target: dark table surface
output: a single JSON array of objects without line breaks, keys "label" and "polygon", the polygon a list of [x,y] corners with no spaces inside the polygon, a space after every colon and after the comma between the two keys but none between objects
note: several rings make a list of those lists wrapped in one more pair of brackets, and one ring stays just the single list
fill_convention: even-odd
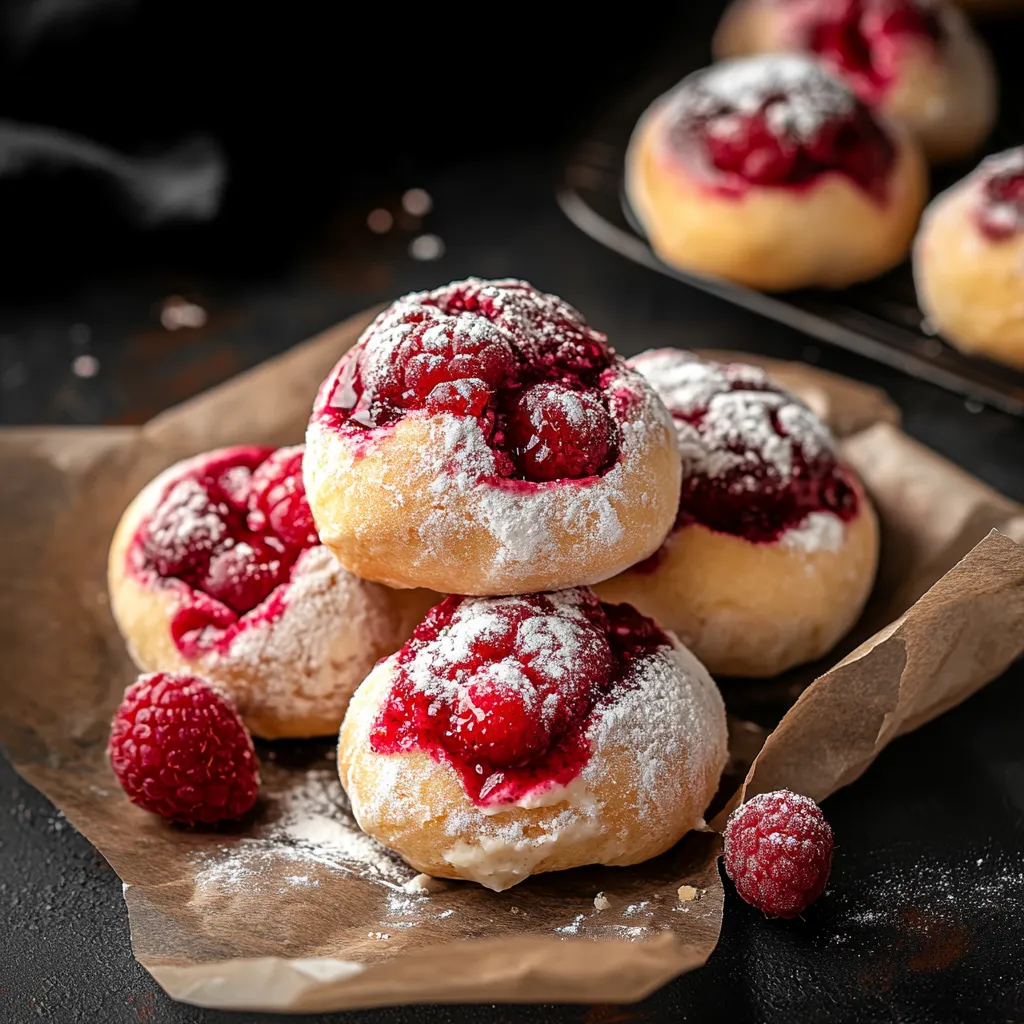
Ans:
[{"label": "dark table surface", "polygon": [[[228,217],[231,238],[179,229],[154,238],[118,228],[108,248],[93,251],[90,235],[45,221],[40,232],[24,231],[8,276],[0,284],[0,423],[135,423],[379,300],[466,275],[523,277],[574,302],[626,354],[657,345],[730,347],[807,361],[881,385],[901,406],[907,431],[1012,497],[1024,501],[1024,478],[1018,453],[1024,424],[843,352],[830,349],[629,263],[580,234],[562,217],[552,196],[557,162],[548,139],[513,156],[489,153],[479,160],[448,159],[434,172],[396,161],[391,171],[352,182],[307,219],[312,228],[281,233],[281,211],[263,219],[253,205]],[[1024,752],[1019,737],[1024,715],[1024,672],[1019,665],[968,703],[890,747],[860,781],[825,804],[839,842],[830,887],[802,922],[769,922],[727,890],[723,936],[707,967],[677,981],[640,1005],[625,1007],[421,1007],[303,1018],[310,1021],[575,1021],[593,1024],[632,1021],[1024,1021]],[[0,757],[0,1022],[149,1022],[226,1024],[257,1019],[173,1004],[132,958],[120,883],[98,853]],[[182,296],[203,309],[206,325],[169,330],[160,320],[171,296]],[[410,186],[428,189],[435,207],[424,219],[401,214],[400,194]],[[397,223],[382,236],[366,228],[367,213],[389,207]],[[418,247],[444,251],[439,259],[413,259],[408,246],[424,234],[436,237]],[[39,192],[29,192],[19,223],[21,228],[39,211]]]}]

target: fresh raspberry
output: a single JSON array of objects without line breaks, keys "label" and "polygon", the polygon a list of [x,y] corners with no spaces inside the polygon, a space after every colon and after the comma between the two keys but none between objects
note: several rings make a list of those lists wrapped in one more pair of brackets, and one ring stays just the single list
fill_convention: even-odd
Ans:
[{"label": "fresh raspberry", "polygon": [[183,824],[209,823],[242,817],[255,805],[259,784],[259,768],[252,740],[236,711],[224,699],[200,679],[186,674],[156,673],[142,676],[128,688],[113,721],[108,750],[113,770],[130,800],[148,811]]},{"label": "fresh raspberry", "polygon": [[724,861],[727,874],[744,900],[772,917],[791,918],[797,916],[820,896],[829,877],[833,848],[833,833],[817,804],[807,797],[784,790],[757,795],[736,809],[728,820],[724,834]]},{"label": "fresh raspberry", "polygon": [[253,534],[247,539],[224,547],[212,556],[208,570],[200,582],[200,589],[240,614],[244,614],[262,603],[277,586],[287,582],[295,553],[275,537]]},{"label": "fresh raspberry", "polygon": [[539,383],[524,391],[508,421],[506,436],[513,449],[513,456],[525,479],[541,482],[565,478],[576,479],[595,475],[612,462],[616,452],[616,427],[597,396],[587,392],[578,392],[560,383]]},{"label": "fresh raspberry", "polygon": [[249,529],[257,531],[270,529],[287,544],[299,548],[311,547],[319,543],[312,516],[305,494],[302,472],[303,449],[297,446],[278,449],[261,463],[252,474],[247,500]]}]

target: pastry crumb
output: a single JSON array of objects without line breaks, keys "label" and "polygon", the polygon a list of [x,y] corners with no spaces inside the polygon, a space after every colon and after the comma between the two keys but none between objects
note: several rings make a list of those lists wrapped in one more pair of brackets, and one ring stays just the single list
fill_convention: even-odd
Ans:
[{"label": "pastry crumb", "polygon": [[691,902],[700,899],[703,894],[703,890],[699,890],[693,886],[684,884],[676,891],[681,902]]},{"label": "pastry crumb", "polygon": [[594,905],[597,911],[602,911],[609,909],[611,905],[610,902],[603,892],[599,892],[594,899]]},{"label": "pastry crumb", "polygon": [[412,894],[430,894],[442,891],[447,887],[447,883],[443,879],[439,879],[424,873],[421,873],[405,883],[402,887],[405,892]]}]

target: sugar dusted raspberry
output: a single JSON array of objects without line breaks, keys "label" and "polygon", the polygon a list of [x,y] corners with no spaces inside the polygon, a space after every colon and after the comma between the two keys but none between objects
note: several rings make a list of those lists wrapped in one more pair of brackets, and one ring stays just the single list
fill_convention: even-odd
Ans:
[{"label": "sugar dusted raspberry", "polygon": [[463,757],[486,761],[495,766],[510,765],[527,761],[547,748],[551,740],[551,730],[542,713],[542,698],[536,687],[523,676],[517,686],[481,682],[469,684],[451,718],[451,731],[454,744]]},{"label": "sugar dusted raspberry", "polygon": [[508,421],[506,437],[513,448],[513,457],[524,478],[536,481],[547,481],[563,478],[578,478],[596,475],[613,461],[616,450],[616,427],[597,395],[587,392],[579,392],[559,383],[541,383],[525,389]]},{"label": "sugar dusted raspberry", "polygon": [[831,76],[812,58],[793,55],[767,55],[718,64],[687,79],[674,96],[668,130],[669,144],[687,160],[699,152],[701,164],[709,164],[720,173],[713,176],[714,186],[727,194],[742,194],[750,184],[775,187],[804,187],[828,173],[842,173],[871,195],[882,200],[888,192],[888,178],[896,156],[895,144],[871,112],[846,84]]},{"label": "sugar dusted raspberry", "polygon": [[212,601],[202,600],[194,592],[190,605],[179,609],[185,628],[173,632],[177,642],[183,635],[204,636],[203,624],[221,629],[260,606],[278,586],[288,583],[292,567],[303,551],[319,543],[302,483],[302,447],[278,448],[241,447],[214,452],[191,461],[178,479],[171,482],[150,517],[140,527],[132,554],[135,567],[163,578],[180,580]]},{"label": "sugar dusted raspberry", "polygon": [[507,335],[486,319],[468,312],[449,317],[426,305],[399,302],[381,318],[347,359],[330,403],[332,407],[341,411],[351,420],[365,427],[381,426],[395,421],[408,411],[432,406],[432,412],[459,411],[445,404],[445,397],[458,404],[464,396],[452,384],[470,381],[477,394],[485,394],[488,401],[513,370],[514,358]]},{"label": "sugar dusted raspberry", "polygon": [[[522,281],[467,279],[432,291],[406,295],[377,318],[322,386],[314,408],[314,419],[324,418],[337,428],[361,432],[387,426],[418,412],[475,418],[494,456],[494,476],[541,482],[595,475],[617,458],[617,432],[604,404],[603,390],[615,357],[604,335],[590,327],[573,306]],[[542,418],[536,430],[528,422],[535,414]],[[520,459],[512,449],[518,445],[527,453]],[[566,421],[578,412],[579,422]]]},{"label": "sugar dusted raspberry", "polygon": [[144,552],[161,576],[187,577],[204,573],[212,552],[228,536],[229,528],[226,521],[230,513],[229,505],[213,496],[199,479],[187,478],[176,483],[169,491],[151,517],[142,544]]},{"label": "sugar dusted raspberry", "polygon": [[255,804],[259,786],[259,768],[252,740],[236,711],[217,693],[198,678],[184,674],[156,673],[142,676],[127,690],[113,721],[108,750],[113,770],[130,800],[146,810],[183,824],[209,823],[240,818]]},{"label": "sugar dusted raspberry", "polygon": [[276,587],[287,581],[293,554],[275,537],[255,535],[222,548],[211,557],[208,570],[201,580],[199,589],[242,615],[263,602]]},{"label": "sugar dusted raspberry", "polygon": [[453,284],[418,297],[423,301],[434,304],[447,313],[467,312],[483,317],[504,329],[512,337],[514,346],[526,362],[527,374],[558,379],[566,375],[575,377],[592,376],[607,368],[612,356],[604,334],[591,328],[577,310],[559,297],[541,292],[526,282],[513,280],[489,281],[471,279]]},{"label": "sugar dusted raspberry", "polygon": [[785,918],[796,917],[820,896],[829,877],[833,848],[833,832],[815,801],[787,790],[758,794],[736,809],[729,818],[724,833],[724,863],[727,874],[744,900],[771,916]]},{"label": "sugar dusted raspberry", "polygon": [[506,797],[519,784],[527,788],[538,783],[537,761],[550,763],[552,774],[567,781],[577,772],[589,749],[581,727],[594,703],[610,690],[618,667],[609,639],[605,609],[589,590],[555,593],[492,599],[449,598],[433,609],[400,653],[398,674],[371,733],[371,744],[379,753],[421,749],[453,765],[462,777],[468,793],[482,803],[496,785]]}]

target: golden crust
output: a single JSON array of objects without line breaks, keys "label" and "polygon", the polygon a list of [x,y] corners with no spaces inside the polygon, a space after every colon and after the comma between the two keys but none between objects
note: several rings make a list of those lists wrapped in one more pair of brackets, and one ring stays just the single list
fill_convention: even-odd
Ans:
[{"label": "golden crust", "polygon": [[700,274],[716,276],[765,291],[780,291],[815,285],[837,289],[879,275],[899,263],[906,255],[927,195],[927,171],[918,148],[903,129],[891,127],[897,150],[887,202],[880,203],[839,174],[827,175],[810,188],[799,190],[753,187],[741,197],[718,196],[689,174],[683,162],[666,157],[662,146],[664,98],[653,105],[638,123],[627,154],[626,185],[631,205],[641,221],[655,251],[669,264]]},{"label": "golden crust", "polygon": [[769,677],[824,655],[848,632],[858,617],[874,583],[878,554],[878,528],[875,513],[867,497],[861,492],[861,513],[845,527],[843,541],[836,550],[809,551],[798,546],[756,544],[697,525],[688,525],[669,538],[664,559],[651,573],[627,572],[595,588],[603,601],[629,603],[676,633],[714,675]]},{"label": "golden crust", "polygon": [[[645,861],[667,850],[693,828],[703,826],[702,814],[716,791],[727,753],[724,705],[710,676],[689,652],[679,646],[667,655],[677,667],[676,697],[648,700],[641,728],[648,718],[675,732],[684,750],[658,766],[655,802],[636,767],[642,744],[626,744],[614,737],[594,750],[589,766],[570,785],[550,795],[544,806],[507,806],[485,812],[468,800],[456,771],[421,752],[380,755],[369,746],[369,730],[387,696],[397,668],[393,658],[379,664],[355,693],[339,735],[338,771],[360,828],[402,856],[414,869],[437,877],[473,880],[495,890],[503,890],[533,874],[591,864],[628,865]],[[649,736],[657,729],[647,724]]]},{"label": "golden crust", "polygon": [[108,588],[113,613],[133,661],[143,671],[191,671],[214,683],[230,698],[253,735],[268,739],[330,735],[338,729],[351,693],[377,659],[395,651],[403,644],[427,609],[441,598],[426,591],[398,592],[353,578],[327,556],[307,553],[302,558],[315,563],[316,582],[305,591],[323,615],[307,638],[300,631],[306,617],[292,601],[277,621],[263,628],[259,649],[230,647],[227,651],[188,658],[177,648],[169,628],[186,592],[185,584],[155,587],[129,569],[129,551],[133,538],[164,492],[169,480],[184,471],[192,460],[175,465],[146,486],[127,508],[116,529],[108,557]]},{"label": "golden crust", "polygon": [[444,464],[441,452],[458,461],[462,439],[451,434],[460,429],[455,416],[408,415],[357,454],[348,436],[314,421],[309,427],[304,468],[307,494],[321,538],[346,568],[363,578],[398,587],[420,587],[469,595],[499,595],[554,590],[604,580],[655,551],[674,520],[680,475],[676,436],[667,413],[639,375],[628,373],[632,386],[644,388],[637,421],[623,426],[624,440],[618,464],[600,478],[532,487],[502,489]]},{"label": "golden crust", "polygon": [[978,180],[970,177],[935,199],[926,212],[914,248],[914,271],[919,305],[933,328],[955,346],[968,353],[979,354],[1009,366],[1024,370],[1024,232],[995,243],[984,235],[975,223],[973,207],[978,198]]},{"label": "golden crust", "polygon": [[[943,162],[966,157],[982,144],[995,122],[998,87],[994,65],[988,49],[959,12],[946,9],[941,16],[947,21],[949,41],[941,60],[936,60],[932,46],[908,44],[900,66],[900,74],[877,107],[881,113],[905,125],[918,141],[930,161]],[[725,13],[713,40],[716,59],[792,51],[786,30],[790,17],[786,7],[762,0],[735,0]]]}]

